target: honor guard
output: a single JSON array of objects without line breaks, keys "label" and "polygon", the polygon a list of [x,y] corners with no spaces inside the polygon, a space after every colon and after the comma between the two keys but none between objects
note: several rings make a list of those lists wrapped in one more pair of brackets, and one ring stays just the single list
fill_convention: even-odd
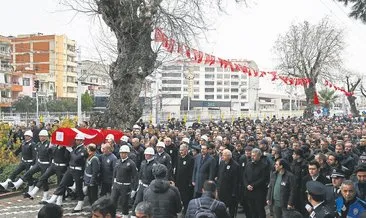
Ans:
[{"label": "honor guard", "polygon": [[98,198],[98,189],[100,174],[100,162],[98,158],[95,154],[96,154],[97,148],[95,144],[89,144],[87,150],[88,154],[88,158],[86,162],[84,174],[84,183],[87,188],[87,191],[88,199],[91,206]]},{"label": "honor guard", "polygon": [[31,130],[29,130],[24,133],[25,140],[15,152],[15,155],[19,155],[20,152],[22,154],[21,161],[15,170],[14,170],[6,181],[2,183],[0,183],[0,189],[7,189],[8,187],[13,185],[12,181],[14,181],[17,175],[24,171],[28,171],[30,168],[35,162],[37,154],[36,153],[36,145],[33,140],[33,134]]},{"label": "honor guard", "polygon": [[55,201],[57,205],[62,205],[62,199],[68,185],[74,181],[76,185],[76,193],[78,202],[76,206],[72,212],[77,212],[81,211],[83,206],[84,194],[82,189],[83,183],[83,179],[85,163],[88,156],[87,152],[84,146],[83,142],[85,138],[83,134],[76,134],[75,141],[76,145],[73,150],[70,154],[69,166],[63,178],[62,179],[60,184],[52,196],[46,203],[55,203]]},{"label": "honor guard", "polygon": [[120,196],[121,198],[121,206],[122,210],[123,218],[127,218],[129,210],[128,209],[129,195],[131,192],[131,199],[135,195],[138,184],[137,168],[135,164],[128,156],[130,152],[130,148],[126,145],[122,145],[119,150],[120,154],[120,159],[116,163],[113,174],[114,182],[111,195],[111,199],[116,205]]},{"label": "honor guard", "polygon": [[106,143],[101,146],[102,153],[99,157],[101,164],[101,191],[100,195],[103,196],[107,194],[107,193],[111,193],[111,189],[113,181],[113,173],[117,158],[112,152],[112,149],[110,143]]},{"label": "honor guard", "polygon": [[[33,177],[34,173],[41,172],[41,175],[45,173],[50,164],[52,157],[48,139],[48,132],[45,130],[41,130],[39,134],[39,138],[40,140],[35,147],[35,149],[37,153],[37,159],[34,165],[25,173],[23,177],[19,178],[15,183],[12,183],[13,187],[13,189],[17,190],[25,181],[28,183],[29,189],[28,191],[32,191],[34,184],[35,179]],[[48,197],[48,193],[49,187],[47,182],[43,184],[44,194],[42,200],[42,201],[46,201]]]},{"label": "honor guard", "polygon": [[[47,168],[46,172],[39,178],[39,180],[33,190],[24,194],[24,197],[27,198],[33,199],[36,194],[39,190],[42,185],[48,182],[48,180],[52,175],[56,175],[57,179],[57,184],[59,185],[65,172],[66,172],[67,168],[70,158],[70,153],[73,149],[70,147],[63,146],[59,145],[57,145],[51,148],[52,160],[51,166]],[[45,201],[41,201],[42,204],[47,203],[45,199]]]},{"label": "honor guard", "polygon": [[145,188],[147,188],[150,184],[154,177],[152,173],[152,167],[158,163],[154,158],[154,153],[155,155],[154,149],[151,147],[147,147],[144,152],[145,156],[145,160],[142,162],[141,167],[139,173],[139,183],[138,188],[136,194],[135,202],[134,203],[132,212],[134,213],[137,204],[143,201],[143,195]]},{"label": "honor guard", "polygon": [[172,180],[172,160],[170,155],[164,151],[165,147],[165,143],[163,142],[158,142],[156,146],[157,153],[155,156],[155,158],[157,162],[162,164],[166,166],[168,170],[168,180]]}]

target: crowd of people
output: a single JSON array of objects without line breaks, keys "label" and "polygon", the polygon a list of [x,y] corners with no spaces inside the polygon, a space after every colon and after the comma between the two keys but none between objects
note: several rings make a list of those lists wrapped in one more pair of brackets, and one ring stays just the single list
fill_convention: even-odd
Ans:
[{"label": "crowd of people", "polygon": [[[40,189],[44,189],[41,204],[61,206],[64,199],[72,193],[78,201],[73,212],[83,211],[85,195],[92,208],[93,217],[115,217],[117,207],[123,217],[176,217],[180,213],[185,217],[234,217],[239,213],[244,213],[247,218],[264,218],[269,214],[275,218],[288,217],[366,217],[366,129],[362,120],[336,117],[313,119],[271,117],[263,120],[237,119],[232,123],[219,121],[206,123],[194,122],[190,127],[171,119],[167,124],[155,126],[140,121],[130,129],[124,129],[124,135],[119,141],[109,134],[101,145],[89,144],[85,146],[83,134],[76,134],[75,145],[71,147],[50,144],[47,129],[33,128],[23,133],[24,139],[16,154],[21,154],[21,161],[6,181],[0,183],[0,189],[19,189],[24,182],[29,186],[23,197],[33,199]],[[58,186],[52,194],[49,193],[48,180],[52,175],[56,175]],[[37,171],[42,173],[37,180],[32,177]],[[22,176],[17,176],[24,171]]]}]

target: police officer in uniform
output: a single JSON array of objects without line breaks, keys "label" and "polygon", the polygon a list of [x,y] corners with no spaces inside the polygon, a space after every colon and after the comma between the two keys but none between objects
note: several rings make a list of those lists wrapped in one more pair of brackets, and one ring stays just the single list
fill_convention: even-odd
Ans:
[{"label": "police officer in uniform", "polygon": [[345,179],[345,174],[343,170],[335,168],[332,173],[331,176],[332,182],[329,186],[329,184],[326,185],[326,201],[329,206],[334,206],[334,210],[335,208],[335,200],[339,197],[341,196],[341,191],[340,189],[341,185]]},{"label": "police officer in uniform", "polygon": [[168,137],[167,136],[164,140],[166,154],[167,152],[170,155],[172,164],[172,172],[174,173],[176,169],[177,162],[178,156],[178,148],[172,143],[172,139]]},{"label": "police officer in uniform", "polygon": [[[48,182],[49,177],[56,174],[57,180],[57,184],[59,185],[65,172],[66,172],[67,168],[70,158],[70,153],[73,149],[71,147],[61,146],[62,145],[57,145],[51,148],[52,159],[52,163],[51,166],[47,168],[46,172],[39,178],[39,180],[33,190],[24,194],[24,197],[27,198],[33,199],[36,194],[39,190],[40,188],[43,184]],[[45,198],[45,200],[40,202],[43,203],[41,204],[47,203]]]},{"label": "police officer in uniform", "polygon": [[[51,151],[50,146],[49,148],[48,134],[47,130],[41,130],[39,133],[39,137],[40,141],[37,144],[35,148],[37,153],[37,159],[35,165],[34,165],[25,173],[23,177],[19,178],[15,183],[12,183],[13,189],[17,190],[25,181],[27,182],[29,187],[30,192],[33,188],[35,179],[33,177],[34,173],[41,172],[41,174],[44,174],[49,166],[52,158]],[[48,197],[48,193],[49,187],[47,182],[43,184],[44,194],[42,200],[42,201],[46,201]]]},{"label": "police officer in uniform", "polygon": [[346,180],[342,183],[341,188],[341,192],[342,196],[338,197],[336,200],[336,207],[337,217],[357,218],[362,217],[366,217],[366,202],[357,197],[354,183],[350,180]]},{"label": "police officer in uniform", "polygon": [[100,162],[97,156],[95,155],[97,150],[97,146],[94,144],[89,144],[87,150],[88,154],[88,158],[86,162],[84,174],[84,183],[87,188],[87,191],[88,199],[91,206],[98,198],[98,189],[100,173]]},{"label": "police officer in uniform", "polygon": [[136,164],[127,156],[130,152],[130,148],[126,145],[122,145],[119,150],[120,154],[120,159],[116,163],[113,173],[114,182],[111,195],[111,199],[114,204],[117,204],[119,197],[121,197],[121,202],[123,218],[128,218],[128,214],[129,210],[128,206],[129,198],[129,193],[131,193],[131,198],[135,195],[138,184],[138,180]]},{"label": "police officer in uniform", "polygon": [[111,193],[111,189],[113,181],[113,173],[117,158],[112,152],[112,149],[110,144],[108,143],[104,143],[106,144],[102,144],[101,149],[103,154],[99,156],[100,161],[101,165],[101,190],[100,195],[103,196],[107,194],[107,193]]},{"label": "police officer in uniform", "polygon": [[151,181],[155,179],[152,173],[152,167],[158,163],[155,159],[154,154],[155,156],[155,150],[151,147],[147,147],[144,152],[145,156],[145,160],[142,162],[141,167],[139,173],[139,183],[138,188],[136,194],[136,196],[132,211],[133,215],[135,215],[134,211],[138,203],[139,203],[144,200],[143,199],[144,190],[150,185]]},{"label": "police officer in uniform", "polygon": [[330,210],[326,204],[325,206],[325,185],[320,182],[316,181],[309,181],[306,183],[307,193],[307,198],[311,206],[307,204],[306,208],[310,214],[309,218],[333,218],[335,217],[331,209]]},{"label": "police officer in uniform", "polygon": [[10,186],[13,186],[12,181],[14,181],[17,175],[24,171],[28,171],[33,164],[35,163],[36,157],[36,145],[32,139],[33,135],[32,131],[30,130],[29,130],[24,133],[25,140],[15,152],[16,157],[20,153],[22,153],[22,156],[20,164],[17,167],[11,174],[8,179],[4,182],[0,184],[0,190],[2,189],[4,190],[8,188],[10,183]]},{"label": "police officer in uniform", "polygon": [[163,142],[158,142],[156,146],[157,153],[155,158],[157,162],[162,164],[166,166],[168,170],[168,180],[172,180],[172,160],[170,155],[164,151],[165,147],[165,143]]},{"label": "police officer in uniform", "polygon": [[88,156],[87,152],[84,146],[83,142],[85,138],[83,134],[76,134],[75,141],[76,145],[73,150],[70,154],[69,166],[60,184],[52,196],[46,203],[55,203],[55,201],[57,205],[62,205],[62,199],[67,187],[71,185],[74,181],[76,185],[76,193],[78,201],[76,206],[72,212],[77,212],[81,211],[83,206],[84,194],[82,189],[83,183],[83,179],[85,163]]}]

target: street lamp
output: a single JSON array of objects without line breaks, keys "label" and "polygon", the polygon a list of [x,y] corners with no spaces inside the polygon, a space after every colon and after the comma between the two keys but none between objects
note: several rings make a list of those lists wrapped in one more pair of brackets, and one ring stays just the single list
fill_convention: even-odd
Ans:
[{"label": "street lamp", "polygon": [[[189,113],[190,109],[190,99],[192,95],[193,87],[193,81],[195,77],[192,69],[189,68],[188,71],[188,73],[184,73],[184,78],[188,80],[188,85],[187,83],[188,87],[187,100],[187,110]],[[183,72],[184,70],[185,64],[183,67]]]}]

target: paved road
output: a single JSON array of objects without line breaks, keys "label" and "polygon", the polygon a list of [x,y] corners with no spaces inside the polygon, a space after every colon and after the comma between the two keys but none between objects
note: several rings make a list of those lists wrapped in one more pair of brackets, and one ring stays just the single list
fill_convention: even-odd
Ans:
[{"label": "paved road", "polygon": [[[41,201],[42,195],[41,197],[42,192],[41,191],[37,197],[34,200],[26,199],[21,195],[10,197],[5,198],[0,196],[0,218],[33,218],[37,217],[38,212],[43,205],[39,204],[40,199]],[[64,216],[66,218],[81,218],[90,217],[90,212],[87,212],[90,210],[90,206],[85,206],[83,212],[79,213],[71,213],[73,209],[77,203],[76,201],[72,201],[67,199],[67,200],[63,202]],[[238,214],[237,218],[245,218],[244,214]]]}]

